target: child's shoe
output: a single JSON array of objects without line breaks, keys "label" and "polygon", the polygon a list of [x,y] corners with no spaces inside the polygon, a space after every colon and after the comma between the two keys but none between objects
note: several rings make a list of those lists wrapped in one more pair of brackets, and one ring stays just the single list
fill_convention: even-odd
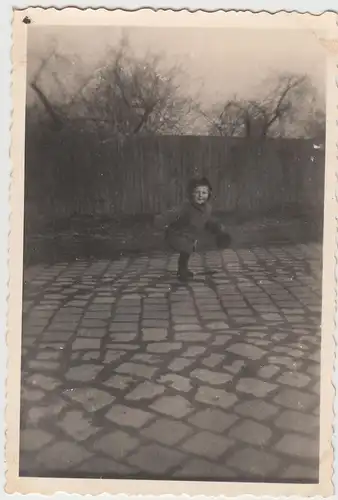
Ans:
[{"label": "child's shoe", "polygon": [[177,275],[179,280],[184,282],[188,281],[194,277],[194,273],[188,270],[180,270]]}]

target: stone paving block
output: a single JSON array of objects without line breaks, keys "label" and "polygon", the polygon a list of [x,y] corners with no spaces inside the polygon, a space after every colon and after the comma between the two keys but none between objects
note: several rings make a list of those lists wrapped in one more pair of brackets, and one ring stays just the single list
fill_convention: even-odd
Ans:
[{"label": "stone paving block", "polygon": [[244,448],[234,453],[227,461],[226,466],[233,467],[241,472],[243,478],[243,473],[247,479],[259,477],[272,479],[278,468],[281,461],[272,453],[269,453],[251,448]]},{"label": "stone paving block", "polygon": [[274,399],[276,403],[284,407],[292,410],[305,411],[309,410],[318,404],[318,397],[312,394],[302,391],[295,389],[282,389],[277,395]]},{"label": "stone paving block", "polygon": [[[177,323],[178,324],[183,324],[190,325],[191,328],[194,328],[194,324],[195,325],[201,326],[199,324],[199,322],[195,315],[191,316],[185,314],[181,316],[175,315],[172,316],[172,321],[174,324],[174,329]],[[167,324],[166,327],[168,326]]]},{"label": "stone paving block", "polygon": [[202,364],[207,367],[212,368],[216,367],[217,366],[223,361],[224,361],[225,357],[224,355],[218,354],[212,353],[214,354],[211,354],[207,357],[202,360]]},{"label": "stone paving block", "polygon": [[83,382],[88,382],[92,380],[95,380],[97,375],[102,371],[102,366],[99,365],[89,364],[86,363],[81,365],[70,368],[65,374],[65,378],[69,380]]},{"label": "stone paving block", "polygon": [[231,407],[236,403],[238,399],[236,395],[223,390],[211,388],[207,386],[199,387],[196,396],[196,401],[204,403],[208,405],[218,406],[224,409],[227,409]]},{"label": "stone paving block", "polygon": [[275,352],[285,353],[290,356],[296,358],[302,358],[307,355],[307,354],[296,348],[289,346],[275,346],[274,349]]},{"label": "stone paving block", "polygon": [[161,384],[164,384],[176,390],[185,392],[189,392],[192,388],[191,382],[190,379],[176,374],[166,374],[158,378],[158,382]]},{"label": "stone paving block", "polygon": [[196,332],[192,330],[193,331],[187,332],[189,331],[175,333],[175,339],[176,341],[185,342],[206,342],[211,337],[211,333],[200,332]]},{"label": "stone paving block", "polygon": [[131,392],[124,398],[127,400],[135,400],[152,399],[161,394],[165,391],[165,387],[161,385],[146,381],[140,384]]},{"label": "stone paving block", "polygon": [[225,370],[231,372],[229,373],[237,374],[246,366],[246,362],[244,361],[236,360],[238,361],[235,361],[231,364],[227,365],[226,363],[223,367]]},{"label": "stone paving block", "polygon": [[206,349],[205,347],[201,346],[190,346],[183,352],[182,352],[181,356],[186,357],[190,357],[194,358],[204,353]]},{"label": "stone paving block", "polygon": [[234,317],[233,320],[234,321],[240,325],[242,327],[245,325],[252,325],[257,323],[257,319],[254,316],[250,317],[243,316],[241,317]]},{"label": "stone paving block", "polygon": [[299,432],[311,435],[313,438],[319,431],[319,417],[296,411],[287,410],[280,414],[276,420],[275,419],[275,424],[278,428],[295,432]]},{"label": "stone paving block", "polygon": [[41,388],[42,389],[47,391],[51,391],[55,389],[61,385],[61,383],[58,379],[42,374],[38,373],[34,373],[36,374],[32,374],[27,380],[27,383],[31,384],[32,386]]},{"label": "stone paving block", "polygon": [[138,354],[133,355],[131,359],[132,362],[137,362],[146,363],[152,365],[156,365],[161,364],[162,360],[160,356],[158,356],[150,354],[136,353]]},{"label": "stone paving block", "polygon": [[121,333],[124,332],[137,333],[139,329],[139,325],[138,322],[132,323],[117,323],[115,322],[110,325],[109,330],[111,332]]},{"label": "stone paving block", "polygon": [[168,369],[172,371],[177,372],[184,370],[187,366],[191,365],[194,361],[194,360],[182,358],[177,357],[179,358],[175,358],[173,361],[172,360],[168,366]]},{"label": "stone paving block", "polygon": [[184,398],[180,395],[173,396],[162,396],[148,407],[158,412],[176,418],[182,418],[189,414],[193,411],[193,408],[189,401]]},{"label": "stone paving block", "polygon": [[99,428],[93,426],[89,420],[83,417],[83,414],[79,411],[68,411],[61,421],[56,424],[69,436],[77,441],[84,441],[99,431]]},{"label": "stone paving block", "polygon": [[148,412],[141,410],[118,404],[115,404],[105,415],[107,419],[119,425],[137,428],[143,427],[146,423],[154,417],[154,415]]},{"label": "stone paving block", "polygon": [[53,371],[58,370],[58,369],[60,365],[58,362],[54,361],[48,361],[32,360],[28,362],[28,364],[29,368],[33,370],[40,370]]},{"label": "stone paving block", "polygon": [[264,379],[270,379],[280,371],[280,367],[273,365],[268,365],[263,367],[258,370],[258,376]]},{"label": "stone paving block", "polygon": [[136,341],[135,340],[137,336],[136,333],[124,333],[120,334],[118,333],[114,333],[109,336],[111,342],[115,342],[120,343]]},{"label": "stone paving block", "polygon": [[276,444],[275,448],[278,452],[289,455],[293,457],[297,457],[309,459],[319,459],[319,449],[318,440],[313,439],[297,434],[293,434],[285,434],[280,441]]},{"label": "stone paving block", "polygon": [[233,379],[233,376],[225,373],[219,372],[215,372],[211,370],[203,369],[196,369],[191,372],[191,377],[196,378],[201,381],[204,382],[208,383],[212,385],[221,385],[225,384]]},{"label": "stone paving block", "polygon": [[53,440],[53,436],[50,434],[42,430],[27,428],[29,429],[23,429],[20,433],[20,451],[35,452],[42,448]]},{"label": "stone paving block", "polygon": [[202,478],[205,480],[224,481],[232,479],[233,480],[237,478],[238,474],[228,468],[206,460],[197,458],[189,461],[181,468],[174,473],[174,477],[180,478],[182,480],[199,480]]},{"label": "stone paving block", "polygon": [[109,364],[114,362],[122,358],[126,353],[125,351],[113,351],[115,350],[108,349],[106,353],[105,354],[103,361],[104,364]]},{"label": "stone paving block", "polygon": [[86,338],[78,338],[73,342],[72,346],[72,350],[88,350],[99,349],[100,347],[100,339],[96,339],[90,338],[92,339]]},{"label": "stone paving block", "polygon": [[262,358],[263,356],[267,354],[265,350],[260,349],[260,348],[248,343],[237,343],[227,348],[227,351],[231,352],[245,358],[248,358],[252,360],[258,360]]},{"label": "stone paving block", "polygon": [[196,319],[197,317],[197,311],[192,307],[193,308],[178,307],[173,304],[172,307],[172,317],[176,319],[178,319],[182,318],[184,322],[184,318],[190,318]]},{"label": "stone paving block", "polygon": [[198,427],[203,429],[208,430],[215,432],[223,432],[231,427],[239,418],[233,414],[227,414],[220,410],[213,408],[208,408],[208,409],[200,411],[188,419],[190,423],[191,423]]},{"label": "stone paving block", "polygon": [[109,310],[104,310],[102,311],[89,311],[85,313],[84,318],[87,319],[109,319],[111,316],[111,311]]},{"label": "stone paving block", "polygon": [[[211,321],[215,321],[216,324],[219,321],[221,323],[228,319],[228,315],[222,312],[216,312],[210,311],[204,312],[200,310],[200,314],[203,320],[204,321],[208,322]],[[219,324],[216,329],[220,329]]]},{"label": "stone paving block", "polygon": [[88,351],[90,352],[85,352],[82,357],[83,360],[85,361],[98,360],[100,357],[100,351]]},{"label": "stone paving block", "polygon": [[96,455],[92,458],[88,460],[76,468],[76,471],[81,473],[90,478],[90,477],[97,476],[101,478],[122,477],[127,477],[131,476],[136,472],[135,468],[119,463],[112,459],[102,458]]},{"label": "stone paving block", "polygon": [[[190,324],[176,324],[174,327],[175,332],[178,332],[191,331],[192,328]],[[201,329],[202,329],[200,325],[197,325],[193,327],[194,331],[201,331]]]},{"label": "stone paving block", "polygon": [[77,332],[77,336],[80,338],[87,338],[97,340],[97,339],[101,339],[106,336],[107,332],[107,330],[102,328],[88,328],[80,327]]},{"label": "stone paving block", "polygon": [[107,323],[106,322],[106,321],[98,319],[86,319],[84,318],[81,322],[81,326],[83,326],[85,328],[105,328]]},{"label": "stone paving block", "polygon": [[227,308],[227,312],[230,316],[234,316],[239,315],[239,316],[252,315],[252,311],[244,308]]},{"label": "stone paving block", "polygon": [[273,416],[277,414],[280,410],[280,408],[260,399],[251,399],[251,400],[240,403],[234,407],[234,410],[238,415],[255,419],[261,421],[268,419]]},{"label": "stone paving block", "polygon": [[34,329],[40,330],[40,332],[42,328],[42,330],[48,325],[49,319],[47,318],[34,317],[36,318],[31,318],[26,320],[25,325],[27,325],[28,331],[33,332],[36,330]]},{"label": "stone paving block", "polygon": [[315,393],[315,394],[320,395],[321,387],[321,383],[319,382],[313,386],[311,390]]},{"label": "stone paving block", "polygon": [[166,339],[168,334],[168,330],[165,328],[143,328],[142,331],[142,339],[147,342],[150,341],[161,341]]},{"label": "stone paving block", "polygon": [[163,444],[168,446],[172,446],[179,442],[185,437],[192,432],[192,429],[187,425],[181,422],[176,421],[168,419],[160,418],[155,421],[155,422],[145,429],[141,430],[141,434],[149,439],[157,441]]},{"label": "stone paving block", "polygon": [[116,389],[123,390],[127,389],[132,385],[135,383],[135,379],[131,376],[113,375],[112,377],[102,383],[106,386],[108,387],[112,387]]},{"label": "stone paving block", "polygon": [[167,473],[172,469],[180,465],[185,458],[184,454],[178,451],[166,448],[156,444],[141,447],[137,453],[128,458],[128,463],[153,475],[158,475]]},{"label": "stone paving block", "polygon": [[70,322],[64,323],[66,322],[60,322],[52,321],[49,326],[49,330],[53,332],[56,336],[57,332],[61,337],[63,333],[65,337],[66,336],[68,332],[68,336],[72,334],[76,330],[78,325],[78,320]]},{"label": "stone paving block", "polygon": [[110,344],[107,344],[106,347],[108,350],[123,351],[135,351],[139,350],[140,347],[139,344],[134,344],[136,343],[130,344],[132,343],[127,344],[114,343]]},{"label": "stone paving block", "polygon": [[206,326],[209,330],[216,331],[220,330],[220,331],[229,329],[229,325],[223,321],[215,321],[213,322],[208,322],[207,321]]},{"label": "stone paving block", "polygon": [[154,376],[155,372],[159,369],[156,367],[150,366],[142,364],[128,362],[130,363],[124,363],[116,368],[115,370],[117,373],[130,375],[139,377],[149,379]]},{"label": "stone paving block", "polygon": [[153,353],[166,353],[179,350],[183,347],[181,342],[175,342],[171,343],[167,342],[157,342],[159,343],[154,343],[148,344],[147,349],[148,352]]},{"label": "stone paving block", "polygon": [[84,409],[88,412],[95,412],[108,405],[113,403],[115,397],[111,395],[107,392],[95,388],[89,387],[85,387],[83,388],[67,389],[64,393],[68,398],[82,405]]},{"label": "stone paving block", "polygon": [[206,457],[206,458],[215,459],[217,458],[230,448],[234,443],[234,441],[207,431],[203,431],[196,434],[190,438],[182,444],[182,449],[187,452],[192,453]]},{"label": "stone paving block", "polygon": [[293,464],[295,465],[291,465],[283,472],[281,477],[285,480],[290,482],[294,481],[301,482],[305,483],[311,481],[312,482],[318,481],[319,477],[319,467],[309,467]]},{"label": "stone paving block", "polygon": [[39,360],[58,360],[60,356],[60,352],[55,352],[48,350],[44,351],[42,351],[37,354],[36,359]]},{"label": "stone paving block", "polygon": [[273,344],[271,341],[258,339],[248,339],[248,343],[249,342],[255,345],[255,346],[268,348],[273,346]]},{"label": "stone paving block", "polygon": [[142,328],[156,327],[163,328],[168,328],[169,326],[169,322],[168,320],[156,319],[150,320],[152,319],[146,319],[142,320]]},{"label": "stone paving block", "polygon": [[291,358],[293,357],[283,356],[269,356],[267,361],[271,364],[286,366],[289,370],[298,370],[302,368],[303,363],[294,359]]},{"label": "stone paving block", "polygon": [[103,311],[111,313],[112,308],[111,305],[107,304],[103,304],[93,303],[88,307],[88,311],[91,312]]},{"label": "stone paving block", "polygon": [[266,313],[261,314],[262,319],[266,321],[282,321],[282,318],[280,314],[274,313]]},{"label": "stone paving block", "polygon": [[119,430],[104,435],[100,439],[96,440],[93,446],[94,450],[103,452],[105,454],[110,456],[116,460],[120,460],[130,453],[132,451],[139,446],[139,440],[135,438],[130,436],[124,431]]},{"label": "stone paving block", "polygon": [[230,429],[229,436],[231,438],[237,439],[246,443],[254,445],[261,447],[268,443],[272,436],[272,432],[269,427],[256,422],[252,420],[247,419],[243,420]]},{"label": "stone paving block", "polygon": [[41,390],[36,390],[27,388],[23,386],[21,388],[21,397],[23,401],[32,402],[37,402],[42,400],[45,396],[45,392]]},{"label": "stone paving block", "polygon": [[302,373],[288,371],[290,372],[284,372],[277,380],[277,382],[288,385],[292,387],[302,388],[307,386],[310,383],[311,379],[309,376]]},{"label": "stone paving block", "polygon": [[60,332],[62,331],[46,331],[42,336],[42,340],[45,342],[67,342],[74,334],[75,329],[74,327],[74,331]]},{"label": "stone paving block", "polygon": [[92,301],[96,304],[108,304],[108,305],[112,304],[116,302],[116,298],[114,297],[97,297]]},{"label": "stone paving block", "polygon": [[236,386],[237,391],[252,395],[259,398],[266,397],[270,393],[276,390],[279,387],[275,384],[273,384],[263,381],[256,378],[246,378],[242,377],[238,382]]},{"label": "stone paving block", "polygon": [[143,319],[165,319],[165,320],[169,318],[169,312],[165,311],[159,311],[161,310],[153,311],[148,311],[144,310],[142,315]]},{"label": "stone paving block", "polygon": [[36,339],[35,339],[31,337],[24,337],[22,340],[21,345],[24,347],[31,347],[35,345]]},{"label": "stone paving block", "polygon": [[81,463],[93,455],[84,448],[84,447],[72,442],[66,441],[59,441],[51,445],[40,451],[36,457],[36,462],[42,470],[51,471],[69,470],[71,468]]}]

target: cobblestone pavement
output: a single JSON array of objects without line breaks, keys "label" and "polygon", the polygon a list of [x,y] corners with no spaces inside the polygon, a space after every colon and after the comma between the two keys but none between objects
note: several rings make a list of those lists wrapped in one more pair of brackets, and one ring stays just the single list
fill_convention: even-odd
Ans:
[{"label": "cobblestone pavement", "polygon": [[25,274],[23,333],[21,427],[21,475],[83,477],[137,477],[150,478],[317,482],[318,476],[320,309],[320,245],[311,244],[246,250],[211,251],[193,258],[191,267],[197,272],[195,280],[186,285],[175,280],[175,256],[159,255],[114,261],[79,262],[28,268]]}]

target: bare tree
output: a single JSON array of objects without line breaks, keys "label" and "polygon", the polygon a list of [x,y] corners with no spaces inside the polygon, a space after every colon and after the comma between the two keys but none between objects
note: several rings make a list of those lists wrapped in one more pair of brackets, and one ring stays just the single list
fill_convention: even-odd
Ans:
[{"label": "bare tree", "polygon": [[317,140],[321,143],[325,143],[326,129],[326,115],[324,109],[315,109],[312,115],[304,122],[304,126],[306,137]]},{"label": "bare tree", "polygon": [[[315,96],[316,92],[307,76],[291,74],[283,74],[274,79],[269,79],[262,82],[261,87],[269,89],[262,98],[244,100],[236,97],[214,108],[209,112],[202,112],[209,125],[208,128],[209,134],[214,135],[250,137],[262,138],[288,135],[287,130],[290,126],[294,129],[294,123],[297,122],[298,132],[292,132],[304,136],[306,135],[311,122],[315,122],[319,111],[314,109]],[[307,128],[303,127],[304,121],[299,115],[304,107],[309,115],[307,119]]]},{"label": "bare tree", "polygon": [[107,127],[116,134],[124,136],[143,134],[156,134],[179,133],[184,130],[192,116],[192,101],[181,91],[182,69],[178,66],[165,66],[162,56],[158,54],[147,54],[140,58],[135,57],[131,52],[128,42],[123,39],[118,49],[108,55],[108,63],[96,71],[94,76],[83,86],[74,103],[82,108],[82,112],[78,113],[85,119],[93,121]]},{"label": "bare tree", "polygon": [[[144,134],[174,134],[183,132],[194,121],[192,100],[183,93],[180,84],[183,74],[181,66],[165,64],[160,54],[148,54],[139,58],[133,55],[127,40],[123,38],[118,48],[106,55],[104,64],[89,75],[78,77],[78,86],[71,94],[66,92],[60,72],[50,69],[65,59],[54,51],[42,60],[41,64],[30,83],[31,86],[53,124],[59,128],[70,123],[75,124],[80,127],[100,129],[111,137]],[[46,71],[60,90],[57,101],[48,95],[41,82],[41,74]]]}]

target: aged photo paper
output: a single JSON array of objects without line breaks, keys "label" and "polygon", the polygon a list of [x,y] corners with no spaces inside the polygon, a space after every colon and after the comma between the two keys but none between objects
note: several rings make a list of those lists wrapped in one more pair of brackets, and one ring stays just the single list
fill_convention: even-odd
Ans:
[{"label": "aged photo paper", "polygon": [[12,81],[11,214],[9,263],[7,400],[6,413],[6,492],[13,493],[147,494],[311,496],[332,496],[333,452],[332,448],[336,223],[337,110],[338,18],[333,12],[315,16],[295,13],[201,12],[141,9],[137,11],[31,8],[13,13]]}]

